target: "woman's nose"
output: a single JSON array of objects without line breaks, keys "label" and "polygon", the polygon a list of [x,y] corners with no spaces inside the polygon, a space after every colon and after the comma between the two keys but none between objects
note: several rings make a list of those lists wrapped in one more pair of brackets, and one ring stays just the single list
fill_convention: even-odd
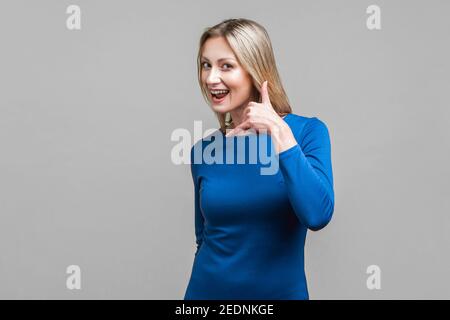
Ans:
[{"label": "woman's nose", "polygon": [[212,67],[208,75],[206,80],[207,82],[207,84],[212,84],[221,82],[220,81],[220,73],[217,69],[213,68]]}]

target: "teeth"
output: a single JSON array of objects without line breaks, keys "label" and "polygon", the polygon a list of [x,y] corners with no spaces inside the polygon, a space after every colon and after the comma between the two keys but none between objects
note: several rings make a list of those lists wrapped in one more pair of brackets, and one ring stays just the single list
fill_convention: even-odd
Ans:
[{"label": "teeth", "polygon": [[213,90],[212,89],[211,94],[220,94],[227,93],[230,91],[228,90]]}]

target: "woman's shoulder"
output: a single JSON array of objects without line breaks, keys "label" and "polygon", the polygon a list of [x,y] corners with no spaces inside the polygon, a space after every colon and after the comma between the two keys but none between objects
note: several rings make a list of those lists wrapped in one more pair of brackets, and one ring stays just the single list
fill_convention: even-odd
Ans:
[{"label": "woman's shoulder", "polygon": [[314,122],[321,122],[324,124],[325,124],[324,120],[321,118],[317,116],[309,116],[311,117],[301,115],[294,113],[288,113],[286,117],[286,119],[292,120],[293,122],[304,125],[308,123],[314,124]]},{"label": "woman's shoulder", "polygon": [[328,128],[324,120],[316,116],[311,116],[311,117],[299,115],[294,113],[289,113],[285,118],[285,120],[291,128],[295,135],[299,137],[304,135],[309,132],[319,130],[324,130],[328,131]]}]

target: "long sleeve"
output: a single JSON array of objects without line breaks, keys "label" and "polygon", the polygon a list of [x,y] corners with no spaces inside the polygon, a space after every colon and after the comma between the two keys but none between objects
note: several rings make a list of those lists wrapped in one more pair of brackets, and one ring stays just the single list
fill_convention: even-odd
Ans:
[{"label": "long sleeve", "polygon": [[204,218],[201,211],[200,202],[200,184],[199,179],[197,175],[197,166],[194,162],[193,155],[193,149],[191,149],[191,172],[193,180],[194,186],[194,198],[195,230],[196,246],[196,250],[195,255],[197,255],[199,249],[203,241]]},{"label": "long sleeve", "polygon": [[333,180],[331,158],[331,148],[328,130],[325,124],[317,118],[313,116],[305,125],[297,144],[290,148],[278,154],[279,159],[280,169],[283,175],[288,192],[289,199],[295,213],[302,224],[313,231],[317,231],[325,227],[331,219],[334,211],[334,199]]}]

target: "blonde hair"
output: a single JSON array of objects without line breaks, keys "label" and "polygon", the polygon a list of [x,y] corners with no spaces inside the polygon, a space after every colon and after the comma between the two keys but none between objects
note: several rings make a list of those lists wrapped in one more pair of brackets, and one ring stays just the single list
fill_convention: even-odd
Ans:
[{"label": "blonde hair", "polygon": [[[207,88],[201,81],[201,73],[202,71],[201,58],[203,46],[209,38],[218,37],[224,37],[232,49],[242,67],[248,72],[252,79],[254,96],[260,101],[260,94],[258,89],[266,79],[268,82],[268,91],[271,103],[275,111],[281,116],[285,115],[292,112],[292,110],[277,70],[273,51],[270,39],[266,30],[258,23],[248,19],[240,18],[238,19],[227,19],[216,25],[205,29],[200,38],[198,56],[197,55],[198,78],[203,96],[209,105],[210,103]],[[223,133],[232,120],[229,113],[225,114],[215,112],[220,124],[220,129]]]}]

